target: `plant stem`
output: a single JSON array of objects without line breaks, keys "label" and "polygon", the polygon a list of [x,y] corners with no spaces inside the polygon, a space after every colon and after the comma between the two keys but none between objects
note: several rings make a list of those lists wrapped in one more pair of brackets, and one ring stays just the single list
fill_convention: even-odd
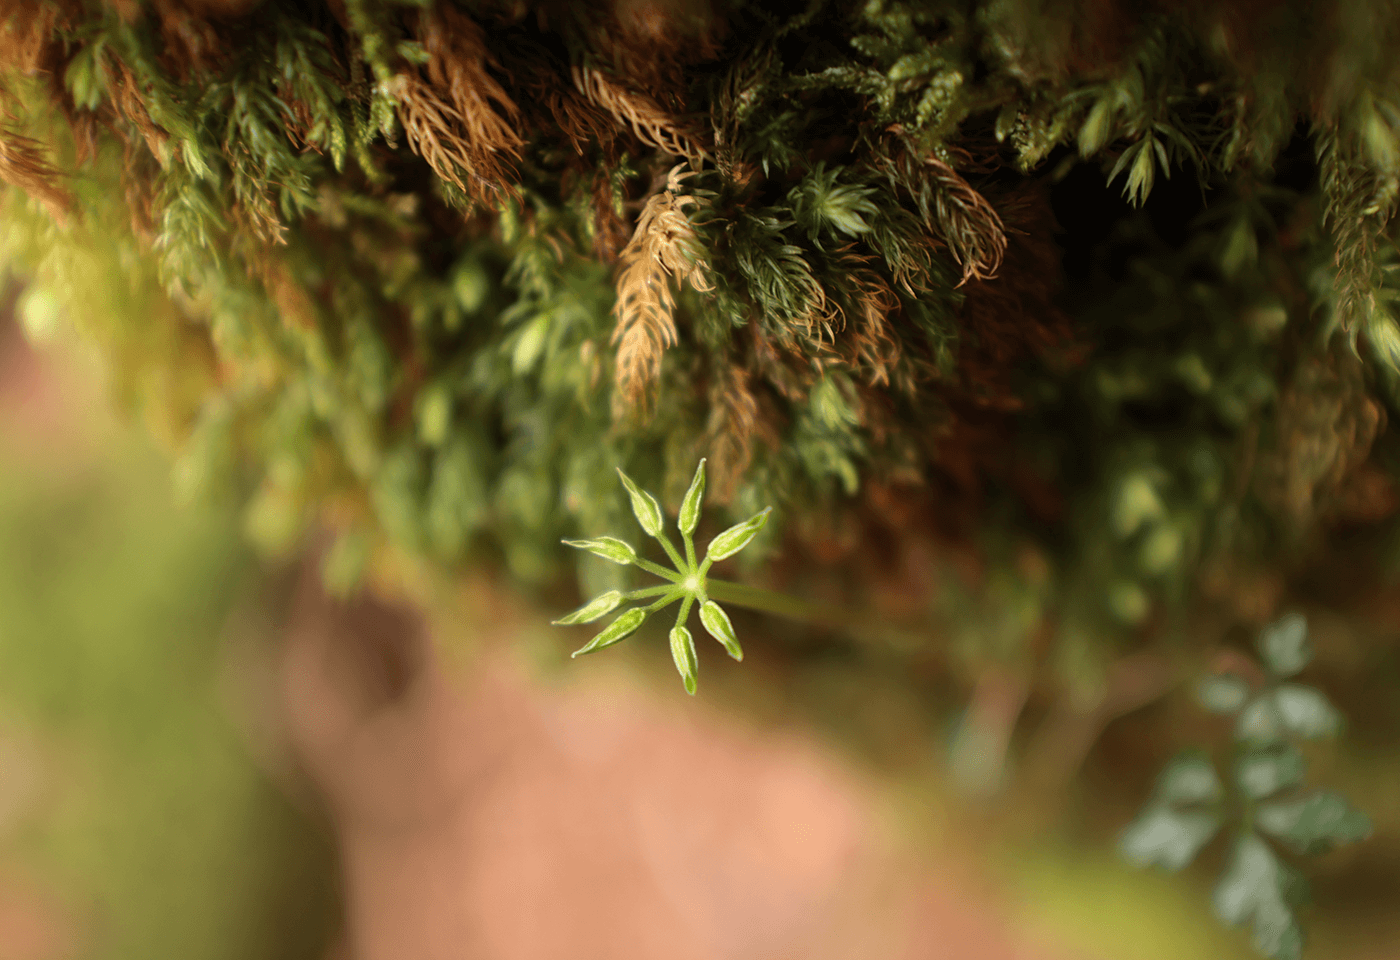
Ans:
[{"label": "plant stem", "polygon": [[666,584],[630,591],[625,593],[624,598],[629,601],[662,594],[672,591],[676,588],[671,584]]},{"label": "plant stem", "polygon": [[689,572],[689,568],[675,547],[669,540],[664,532],[658,532],[655,537],[661,545],[678,570]]},{"label": "plant stem", "polygon": [[646,613],[649,614],[662,608],[673,602],[683,596],[683,591],[677,588],[671,588],[656,601],[646,608]]},{"label": "plant stem", "polygon": [[673,582],[677,582],[681,579],[681,575],[677,571],[668,569],[644,558],[638,557],[633,561],[637,566],[658,576]]},{"label": "plant stem", "polygon": [[817,627],[846,629],[870,638],[878,638],[886,642],[918,646],[928,643],[929,626],[903,625],[874,619],[870,613],[847,608],[809,602],[777,592],[722,580],[707,579],[706,586],[711,599],[809,624]]},{"label": "plant stem", "polygon": [[854,611],[812,603],[777,592],[736,583],[711,578],[706,581],[706,589],[711,599],[812,624],[826,626],[840,626],[851,625],[862,618]]}]

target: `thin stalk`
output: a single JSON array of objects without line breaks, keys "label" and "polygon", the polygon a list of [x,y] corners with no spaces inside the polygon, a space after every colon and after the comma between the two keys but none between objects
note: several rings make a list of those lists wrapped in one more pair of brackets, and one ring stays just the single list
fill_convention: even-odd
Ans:
[{"label": "thin stalk", "polygon": [[636,565],[645,570],[670,581],[674,583],[682,579],[682,575],[674,570],[668,569],[644,558],[638,557],[634,562]]},{"label": "thin stalk", "polygon": [[690,571],[692,567],[688,566],[669,539],[664,533],[659,531],[655,536],[678,570]]},{"label": "thin stalk", "polygon": [[634,590],[624,593],[624,599],[630,601],[658,595],[673,591],[675,588],[672,584],[667,584]]},{"label": "thin stalk", "polygon": [[646,613],[649,614],[658,610],[666,606],[683,595],[683,591],[676,588],[672,588],[659,599],[646,608]]},{"label": "thin stalk", "polygon": [[922,629],[885,622],[872,621],[871,614],[851,609],[812,603],[777,592],[722,580],[708,579],[706,583],[710,599],[775,615],[820,627],[849,629],[865,636],[878,637],[886,641],[917,645],[926,643],[928,636],[927,628]]},{"label": "thin stalk", "polygon": [[685,594],[677,617],[676,626],[679,627],[684,626],[690,610],[694,597],[689,594]]},{"label": "thin stalk", "polygon": [[764,589],[717,579],[710,578],[705,581],[710,599],[772,614],[803,622],[826,626],[839,626],[851,624],[862,618],[854,611],[807,602],[791,596]]},{"label": "thin stalk", "polygon": [[690,533],[682,532],[686,556],[688,563],[688,569],[693,570],[697,570],[697,559],[693,539]]}]

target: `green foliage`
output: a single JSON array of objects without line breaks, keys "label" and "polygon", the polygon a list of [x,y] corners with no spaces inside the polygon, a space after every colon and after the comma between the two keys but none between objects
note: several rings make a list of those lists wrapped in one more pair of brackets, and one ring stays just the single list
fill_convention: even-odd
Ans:
[{"label": "green foliage", "polygon": [[1253,946],[1263,955],[1281,960],[1296,960],[1302,953],[1304,938],[1297,911],[1307,901],[1308,885],[1302,874],[1279,855],[1270,840],[1300,855],[1321,855],[1341,844],[1363,840],[1371,834],[1371,821],[1339,794],[1327,791],[1301,792],[1306,764],[1294,741],[1336,735],[1341,717],[1318,689],[1283,680],[1301,671],[1312,658],[1305,618],[1291,613],[1261,630],[1256,643],[1266,678],[1257,688],[1232,673],[1206,677],[1197,688],[1198,701],[1211,713],[1238,714],[1230,754],[1232,791],[1225,788],[1209,755],[1198,750],[1181,753],[1164,768],[1148,806],[1122,834],[1119,849],[1125,860],[1139,867],[1156,866],[1173,871],[1184,868],[1227,822],[1235,826],[1235,837],[1212,899],[1216,917],[1229,926],[1253,925]]},{"label": "green foliage", "polygon": [[795,224],[792,220],[782,218],[783,210],[756,209],[731,220],[709,223],[707,232],[716,238],[712,241],[719,250],[727,252],[735,268],[741,294],[760,309],[765,329],[782,341],[798,342],[821,309],[824,295],[802,248],[791,242],[784,232]]},{"label": "green foliage", "polygon": [[788,195],[796,222],[806,229],[809,241],[821,249],[819,237],[825,230],[849,238],[857,238],[871,230],[867,217],[878,215],[881,208],[869,198],[875,191],[872,187],[838,183],[842,172],[838,167],[828,171],[820,162]]},{"label": "green foliage", "polygon": [[[196,960],[309,960],[323,955],[337,933],[339,915],[335,854],[328,828],[293,799],[260,762],[244,731],[229,720],[230,656],[273,655],[266,611],[247,601],[254,580],[252,558],[238,543],[237,515],[228,502],[200,509],[172,507],[166,460],[141,434],[119,428],[86,400],[91,367],[68,369],[42,401],[49,421],[14,418],[14,394],[7,394],[0,463],[0,724],[6,750],[7,826],[2,843],[8,872],[38,882],[62,906],[59,929],[78,933],[71,955],[88,960],[118,960],[143,955],[178,956]],[[62,427],[62,446],[26,436],[28,429]],[[101,922],[86,925],[84,907],[101,904]],[[21,945],[21,936],[6,933],[5,951]]]},{"label": "green foliage", "polygon": [[[991,666],[1025,668],[1035,699],[1098,695],[1122,650],[1168,644],[1204,605],[1231,622],[1254,622],[1328,570],[1339,541],[1359,583],[1376,585],[1395,508],[1400,361],[1395,231],[1400,94],[1392,64],[1400,23],[1392,4],[1173,6],[1036,2],[660,5],[643,31],[610,5],[356,0],[342,4],[263,3],[207,21],[190,5],[77,6],[5,47],[4,259],[27,277],[35,328],[65,313],[111,358],[118,395],[156,425],[192,497],[221,491],[242,501],[247,532],[267,551],[292,551],[318,523],[337,533],[325,575],[341,589],[394,548],[449,568],[494,563],[531,588],[574,576],[588,598],[578,623],[621,610],[626,570],[645,559],[621,540],[577,538],[625,519],[611,481],[617,466],[638,480],[646,531],[678,505],[684,535],[701,536],[699,500],[732,525],[771,503],[786,519],[754,534],[798,596],[847,584],[853,606],[888,604],[883,580],[901,577],[917,629],[895,646],[850,636],[793,639],[792,664],[841,651],[843,669],[921,678],[939,668],[965,681]],[[1277,682],[1265,696],[1227,679],[1211,685],[1210,704],[1236,711],[1250,742],[1333,728],[1337,716],[1296,684]],[[729,619],[701,603],[704,627],[737,653]],[[672,646],[683,680],[695,677],[685,633]],[[1282,893],[1251,906],[1254,917],[1293,902]],[[703,455],[711,483],[684,494]]]},{"label": "green foliage", "polygon": [[891,0],[871,0],[859,7],[851,25],[850,45],[858,57],[798,78],[801,87],[830,86],[848,89],[867,98],[879,123],[905,126],[922,146],[936,149],[978,107],[992,98],[969,82],[977,70],[975,33],[964,11],[949,7],[937,8]]},{"label": "green foliage", "polygon": [[[1118,411],[1181,388],[1240,432],[1267,414],[1281,378],[1272,335],[1239,338],[1237,317],[1280,316],[1290,341],[1305,312],[1279,295],[1339,254],[1338,281],[1314,284],[1317,314],[1364,334],[1381,362],[1390,348],[1386,219],[1393,99],[1376,80],[1335,105],[1337,135],[1320,125],[1321,196],[1338,231],[1369,216],[1367,232],[1281,248],[1276,223],[1314,198],[1269,194],[1270,124],[1302,101],[1264,106],[1198,22],[1148,14],[1112,65],[1086,73],[1059,62],[1059,20],[1016,3],[953,13],[893,1],[785,15],[736,8],[739,44],[671,94],[709,112],[718,164],[686,180],[696,249],[718,287],[712,297],[682,295],[675,314],[680,335],[659,369],[666,403],[652,415],[614,423],[608,386],[612,277],[591,249],[602,237],[592,177],[606,183],[608,216],[628,216],[668,158],[628,140],[555,149],[550,128],[530,127],[510,194],[460,220],[462,195],[407,150],[395,77],[430,74],[416,3],[347,4],[345,21],[278,4],[233,22],[237,43],[180,71],[159,17],[101,18],[67,28],[66,94],[76,110],[103,114],[126,142],[78,173],[94,217],[62,235],[37,228],[9,243],[16,256],[64,258],[94,237],[129,236],[112,265],[151,261],[123,225],[122,183],[149,214],[161,285],[190,321],[181,330],[208,338],[225,377],[208,412],[181,411],[173,434],[194,437],[205,415],[224,423],[221,461],[263,468],[253,511],[269,545],[290,542],[328,499],[358,501],[349,535],[364,543],[390,539],[456,564],[496,544],[516,574],[538,581],[557,569],[559,536],[616,519],[598,505],[608,463],[633,468],[663,449],[667,485],[688,458],[722,451],[722,498],[818,508],[861,493],[864,479],[939,472],[947,455],[930,438],[956,417],[933,381],[1025,410],[1030,423],[1098,423],[1100,438],[1035,452],[1057,460],[1088,448],[1093,469],[1062,475],[1067,491],[1103,499],[1139,467],[1179,494],[1183,462],[1233,456],[1204,421],[1199,442],[1155,435]],[[969,317],[966,282],[995,275],[1011,238],[1040,228],[1001,222],[1015,206],[996,165],[1009,160],[1028,170],[1071,145],[1143,203],[1168,172],[1185,166],[1218,189],[1211,209],[1238,213],[1201,226],[1190,252],[1132,250],[1142,267],[1074,308],[1074,322],[1097,351],[1083,382],[1043,354],[1028,363],[1008,328]],[[1209,498],[1190,495],[1124,539],[1143,575],[1105,589],[1125,622],[1212,543]],[[526,103],[509,54],[536,51],[543,38],[515,21],[500,33],[502,90]],[[1059,584],[1094,583],[1110,562],[1070,549]],[[119,319],[94,319],[114,344],[151,325],[134,305]],[[61,146],[65,137],[30,90],[25,113],[36,134]],[[1013,378],[984,387],[984,369],[963,364],[984,349]],[[1011,294],[1002,310],[1043,321],[1046,307]],[[47,279],[70,307],[83,285]],[[569,20],[567,42],[583,48],[597,41]],[[497,30],[485,8],[471,12],[476,29]],[[1359,303],[1376,305],[1364,322],[1345,320]],[[1271,76],[1290,53],[1268,48]],[[1205,314],[1173,311],[1184,294]],[[848,29],[849,42],[829,40],[833,23]],[[830,154],[803,160],[817,139]]]}]

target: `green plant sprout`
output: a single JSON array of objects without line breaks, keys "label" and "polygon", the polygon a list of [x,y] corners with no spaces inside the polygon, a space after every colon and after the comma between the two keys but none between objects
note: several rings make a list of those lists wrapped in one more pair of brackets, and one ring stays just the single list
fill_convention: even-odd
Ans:
[{"label": "green plant sprout", "polygon": [[1253,948],[1274,960],[1299,960],[1304,940],[1296,909],[1306,901],[1309,886],[1302,873],[1277,855],[1274,843],[1300,855],[1325,853],[1337,845],[1362,840],[1371,834],[1371,821],[1342,795],[1331,791],[1302,791],[1306,761],[1292,741],[1334,736],[1341,728],[1342,717],[1319,689],[1285,680],[1302,670],[1313,657],[1305,618],[1293,613],[1264,628],[1256,640],[1266,679],[1258,688],[1231,672],[1209,676],[1196,688],[1200,705],[1214,713],[1237,715],[1232,738],[1233,791],[1222,781],[1210,756],[1204,750],[1188,750],[1173,758],[1161,772],[1151,801],[1120,838],[1119,851],[1132,865],[1177,871],[1186,866],[1229,820],[1236,824],[1227,864],[1212,894],[1215,915],[1229,927],[1253,923]]},{"label": "green plant sprout", "polygon": [[644,532],[659,542],[676,569],[668,569],[640,556],[628,542],[612,537],[562,542],[622,565],[635,565],[666,580],[666,584],[629,591],[609,590],[572,613],[553,622],[556,626],[589,623],[604,617],[625,602],[655,598],[649,605],[629,608],[572,656],[577,657],[616,644],[636,631],[651,614],[679,600],[681,604],[674,627],[669,634],[672,656],[689,695],[696,694],[698,662],[694,639],[686,624],[692,605],[698,605],[701,623],[709,634],[721,643],[732,658],[741,661],[744,655],[727,614],[709,594],[716,587],[730,587],[733,597],[750,588],[708,579],[711,564],[733,556],[743,549],[766,524],[771,506],[711,539],[703,559],[698,560],[692,535],[698,525],[705,484],[705,459],[701,459],[680,508],[677,525],[683,539],[684,557],[663,531],[664,518],[660,505],[650,493],[642,490],[619,468],[618,473],[629,494],[633,511]]}]

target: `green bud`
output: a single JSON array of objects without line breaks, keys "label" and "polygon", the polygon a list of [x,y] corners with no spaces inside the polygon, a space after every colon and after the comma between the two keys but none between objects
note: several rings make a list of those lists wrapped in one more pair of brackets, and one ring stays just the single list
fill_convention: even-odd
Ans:
[{"label": "green bud", "polygon": [[700,619],[707,632],[714,638],[723,644],[730,656],[737,661],[743,660],[743,653],[731,623],[725,611],[713,600],[705,602],[700,609]]},{"label": "green bud", "polygon": [[1105,144],[1111,131],[1114,112],[1114,103],[1110,98],[1101,97],[1094,105],[1079,132],[1078,140],[1081,156],[1088,157],[1098,152]]},{"label": "green bud", "polygon": [[1379,307],[1374,310],[1366,329],[1367,338],[1375,352],[1393,369],[1400,369],[1400,323],[1385,310]]},{"label": "green bud", "polygon": [[636,631],[645,619],[647,614],[643,608],[632,608],[623,613],[589,643],[572,654],[573,658],[595,651],[617,643]]},{"label": "green bud", "polygon": [[560,619],[553,621],[553,625],[569,625],[593,622],[609,613],[621,604],[624,595],[618,590],[611,590],[599,596],[584,606]]},{"label": "green bud", "polygon": [[643,530],[649,535],[655,537],[662,532],[663,515],[660,506],[652,495],[640,489],[619,467],[618,473],[630,496],[633,510]]},{"label": "green bud", "polygon": [[638,559],[635,551],[629,544],[616,538],[607,536],[594,539],[575,541],[565,540],[561,542],[575,548],[587,550],[596,555],[616,563],[625,565],[633,563]]},{"label": "green bud", "polygon": [[1306,618],[1299,613],[1290,613],[1263,628],[1258,636],[1256,645],[1269,671],[1279,677],[1291,676],[1301,671],[1313,657],[1313,650],[1308,638],[1308,627]]},{"label": "green bud", "polygon": [[674,661],[683,681],[688,694],[692,695],[696,694],[698,660],[692,636],[685,626],[675,626],[670,632],[670,645]]},{"label": "green bud", "polygon": [[728,558],[743,549],[765,525],[772,508],[768,507],[753,517],[722,532],[710,542],[707,552],[707,560],[718,561]]},{"label": "green bud", "polygon": [[681,505],[678,520],[678,526],[682,533],[689,537],[693,533],[698,524],[706,480],[704,470],[706,461],[703,457],[699,462],[694,477]]},{"label": "green bud", "polygon": [[441,447],[447,439],[451,428],[452,411],[452,396],[444,383],[436,382],[425,387],[419,394],[416,411],[419,437],[425,444],[435,447]]},{"label": "green bud", "polygon": [[1144,472],[1130,474],[1120,485],[1112,507],[1112,523],[1116,533],[1121,537],[1126,538],[1132,535],[1145,523],[1156,520],[1165,515],[1165,508],[1152,482]]}]

